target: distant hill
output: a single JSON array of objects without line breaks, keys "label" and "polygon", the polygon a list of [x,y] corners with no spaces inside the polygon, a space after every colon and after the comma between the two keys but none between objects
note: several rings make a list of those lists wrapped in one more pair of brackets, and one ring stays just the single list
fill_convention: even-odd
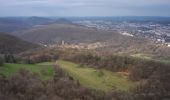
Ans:
[{"label": "distant hill", "polygon": [[10,32],[22,30],[31,28],[31,26],[26,23],[25,24],[24,18],[16,17],[1,17],[0,20],[0,31],[3,32]]},{"label": "distant hill", "polygon": [[11,32],[24,30],[29,29],[37,25],[45,25],[57,23],[72,23],[72,22],[66,19],[62,18],[58,18],[44,17],[38,17],[34,16],[32,17],[0,17],[0,31],[3,32]]},{"label": "distant hill", "polygon": [[29,30],[26,30],[18,32],[12,33],[15,35],[16,35],[21,38],[28,41],[36,43],[51,44],[58,43],[56,42],[61,42],[63,40],[70,43],[90,42],[100,41],[104,41],[113,37],[119,36],[121,34],[117,34],[113,32],[107,32],[100,30],[95,29],[97,28],[89,28],[84,26],[72,24],[49,24],[51,25],[46,25],[38,27],[35,27]]},{"label": "distant hill", "polygon": [[24,19],[25,23],[29,24],[27,25],[33,25],[31,26],[38,25],[45,25],[57,23],[57,24],[68,23],[66,24],[71,23],[72,23],[72,22],[64,18],[56,18],[44,17],[40,17],[32,16],[34,17],[29,17]]},{"label": "distant hill", "polygon": [[86,43],[101,42],[105,42],[109,43],[109,46],[101,48],[99,48],[96,50],[103,53],[116,54],[126,54],[130,55],[137,54],[147,54],[152,56],[153,55],[157,57],[159,57],[170,58],[170,48],[167,47],[160,44],[156,44],[152,41],[145,38],[140,38],[122,35],[117,33],[118,32],[111,32],[95,29],[97,28],[91,28],[79,25],[71,24],[49,24],[51,25],[46,25],[32,28],[32,29],[21,31],[13,33],[24,40],[35,43],[40,44],[38,43],[45,44],[54,44],[62,41],[63,40],[68,43]]},{"label": "distant hill", "polygon": [[7,53],[17,53],[27,50],[32,49],[38,47],[39,47],[39,45],[33,44],[25,41],[13,36],[9,35],[5,33],[0,32],[0,54]]}]

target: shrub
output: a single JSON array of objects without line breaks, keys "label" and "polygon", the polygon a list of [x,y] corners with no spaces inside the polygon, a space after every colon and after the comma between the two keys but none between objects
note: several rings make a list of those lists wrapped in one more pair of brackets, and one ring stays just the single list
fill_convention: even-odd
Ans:
[{"label": "shrub", "polygon": [[161,66],[163,68],[167,65],[158,62],[147,60],[149,61],[142,60],[144,61],[139,61],[135,66],[131,68],[130,77],[131,80],[137,81],[143,79],[148,79],[157,69],[157,68]]},{"label": "shrub", "polygon": [[135,100],[169,100],[170,98],[170,84],[169,86],[170,80],[170,69],[169,65],[165,65],[163,66],[159,66],[155,72],[151,75],[150,75],[149,79],[145,82],[141,83],[140,84],[135,90],[134,92],[135,98]]},{"label": "shrub", "polygon": [[5,62],[10,63],[16,63],[17,61],[16,57],[12,54],[5,54],[4,57]]},{"label": "shrub", "polygon": [[85,64],[82,64],[82,63],[78,65],[78,67],[82,67],[80,68],[85,67]]},{"label": "shrub", "polygon": [[13,76],[9,78],[6,78],[0,77],[0,100],[103,100],[94,93],[93,93],[89,90],[85,88],[80,86],[76,81],[72,80],[68,79],[70,78],[61,70],[62,69],[56,68],[56,74],[52,80],[46,81],[45,82],[40,79],[40,77],[25,70],[21,70],[20,72]]},{"label": "shrub", "polygon": [[98,76],[100,77],[104,76],[104,72],[101,70],[98,71]]},{"label": "shrub", "polygon": [[3,66],[4,62],[3,56],[2,58],[0,55],[0,66]]}]

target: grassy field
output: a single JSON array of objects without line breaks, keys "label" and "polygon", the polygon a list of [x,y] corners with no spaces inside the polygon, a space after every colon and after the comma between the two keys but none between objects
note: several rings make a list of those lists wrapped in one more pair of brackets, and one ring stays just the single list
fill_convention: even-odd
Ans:
[{"label": "grassy field", "polygon": [[0,73],[4,74],[5,76],[9,77],[13,75],[19,71],[21,69],[25,69],[35,73],[39,74],[42,79],[45,80],[50,79],[54,74],[54,70],[52,65],[54,64],[47,62],[44,63],[34,64],[19,64],[7,63],[3,66],[0,67]]},{"label": "grassy field", "polygon": [[98,90],[101,90],[106,92],[109,91],[114,88],[117,88],[121,90],[127,91],[135,86],[135,84],[127,79],[127,76],[123,75],[119,73],[113,73],[109,71],[102,69],[103,70],[99,70],[92,68],[86,67],[88,66],[83,67],[77,64],[66,61],[59,60],[58,62],[57,60],[57,65],[58,63],[61,67],[63,69],[71,76],[76,80],[79,80],[80,84],[85,86],[86,87]]},{"label": "grassy field", "polygon": [[170,64],[170,60],[166,60],[162,59],[163,60],[156,60],[159,62],[167,64]]},{"label": "grassy field", "polygon": [[133,57],[145,59],[152,59],[152,55],[144,54],[139,53],[137,54],[130,55]]}]

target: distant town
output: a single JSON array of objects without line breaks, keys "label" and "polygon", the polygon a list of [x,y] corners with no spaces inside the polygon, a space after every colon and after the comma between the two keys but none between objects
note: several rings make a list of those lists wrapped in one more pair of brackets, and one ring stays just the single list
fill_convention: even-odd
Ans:
[{"label": "distant town", "polygon": [[170,24],[162,24],[150,22],[143,23],[127,22],[126,21],[122,22],[116,22],[100,20],[83,20],[79,21],[75,21],[75,23],[83,25],[88,27],[92,27],[103,30],[108,31],[113,31],[119,33],[123,35],[125,35],[133,37],[147,38],[152,40],[156,43],[161,43],[163,45],[167,45],[165,46],[170,47]]}]

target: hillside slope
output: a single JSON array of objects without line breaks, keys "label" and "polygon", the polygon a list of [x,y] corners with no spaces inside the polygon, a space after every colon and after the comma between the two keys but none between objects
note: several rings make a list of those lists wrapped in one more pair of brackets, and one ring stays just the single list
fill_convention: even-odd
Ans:
[{"label": "hillside slope", "polygon": [[95,29],[96,28],[90,28],[83,26],[71,24],[50,24],[52,25],[48,25],[37,27],[34,28],[29,30],[17,32],[13,33],[25,40],[36,43],[51,44],[55,43],[60,42],[63,40],[70,43],[90,42],[99,41],[103,41],[118,35],[112,32],[107,32]]},{"label": "hillside slope", "polygon": [[119,34],[115,32],[111,32],[95,29],[97,28],[91,28],[79,25],[71,24],[49,24],[51,25],[47,25],[31,28],[33,29],[21,31],[13,33],[24,40],[35,43],[40,44],[50,44],[61,43],[62,39],[63,40],[68,43],[87,43],[102,42],[106,42],[110,45],[106,46],[108,47],[98,48],[97,51],[105,53],[114,54],[112,53],[126,54],[124,53],[132,55],[135,54],[144,54],[153,55],[157,57],[159,57],[170,58],[169,54],[170,56],[170,48],[167,48],[167,47],[160,44],[156,44],[152,41],[145,38],[140,38],[127,36]]},{"label": "hillside slope", "polygon": [[56,23],[72,23],[72,22],[66,19],[62,18],[57,18],[43,17],[39,17],[33,16],[31,17],[0,17],[0,28],[1,32],[6,32],[8,33],[17,31],[26,30],[30,29],[38,25],[46,25]]},{"label": "hillside slope", "polygon": [[5,33],[0,32],[0,53],[17,53],[27,50],[35,48],[39,46],[40,45],[33,44],[25,41],[13,36],[9,35]]}]

